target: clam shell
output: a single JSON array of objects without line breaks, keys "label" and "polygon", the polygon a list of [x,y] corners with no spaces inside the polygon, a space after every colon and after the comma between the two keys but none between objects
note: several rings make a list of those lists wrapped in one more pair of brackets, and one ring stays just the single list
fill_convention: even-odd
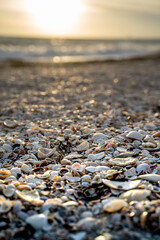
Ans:
[{"label": "clam shell", "polygon": [[71,182],[78,182],[82,179],[79,177],[75,177],[71,175],[73,174],[67,173],[65,175],[66,180],[67,180]]},{"label": "clam shell", "polygon": [[105,153],[103,152],[99,152],[101,153],[93,154],[89,154],[88,157],[89,160],[93,161],[102,159],[105,155]]},{"label": "clam shell", "polygon": [[12,207],[12,205],[10,201],[9,200],[5,200],[0,206],[0,213],[5,213],[9,212]]},{"label": "clam shell", "polygon": [[135,190],[130,190],[121,194],[119,197],[121,199],[126,199],[128,202],[133,201],[141,201],[146,200],[147,197],[150,196],[151,192],[150,190],[140,189],[133,189]]},{"label": "clam shell", "polygon": [[155,151],[160,149],[160,144],[155,142],[156,143],[150,142],[145,142],[147,143],[143,143],[140,147],[142,149],[150,151]]},{"label": "clam shell", "polygon": [[14,186],[12,187],[8,186],[7,188],[3,189],[3,193],[6,197],[10,197],[13,196],[13,195],[15,191],[15,187]]},{"label": "clam shell", "polygon": [[77,147],[77,151],[80,152],[87,150],[89,147],[89,143],[86,141],[83,142],[79,145]]},{"label": "clam shell", "polygon": [[109,180],[103,179],[103,183],[107,186],[114,189],[119,190],[128,190],[136,188],[141,182],[141,180],[130,181],[126,182],[111,181]]},{"label": "clam shell", "polygon": [[158,183],[160,180],[160,175],[156,174],[146,174],[142,175],[139,175],[138,178],[146,180],[153,182],[154,182]]},{"label": "clam shell", "polygon": [[3,121],[5,122],[3,123],[5,127],[12,128],[14,128],[18,126],[18,125],[17,121],[13,120],[5,120],[7,121]]},{"label": "clam shell", "polygon": [[1,170],[0,171],[0,179],[4,179],[10,175],[11,173],[9,170],[3,169]]},{"label": "clam shell", "polygon": [[44,148],[40,148],[39,150],[38,148],[38,153],[37,154],[39,159],[44,159],[51,156],[52,155],[56,152],[56,151],[55,147],[54,149]]},{"label": "clam shell", "polygon": [[116,159],[111,159],[108,161],[109,165],[118,166],[125,167],[123,166],[132,165],[137,165],[138,164],[138,160],[135,158],[114,158]]},{"label": "clam shell", "polygon": [[65,155],[65,159],[71,160],[72,159],[77,159],[82,157],[82,155],[77,153],[72,153],[70,154],[66,156]]},{"label": "clam shell", "polygon": [[129,205],[124,201],[126,200],[120,199],[114,199],[105,204],[103,208],[104,210],[105,211],[111,213],[113,213],[119,211],[124,207],[126,207]]},{"label": "clam shell", "polygon": [[40,197],[38,191],[35,190],[31,191],[26,191],[22,192],[18,190],[17,189],[16,193],[18,196],[20,198],[25,201],[30,202],[39,201],[40,199]]}]

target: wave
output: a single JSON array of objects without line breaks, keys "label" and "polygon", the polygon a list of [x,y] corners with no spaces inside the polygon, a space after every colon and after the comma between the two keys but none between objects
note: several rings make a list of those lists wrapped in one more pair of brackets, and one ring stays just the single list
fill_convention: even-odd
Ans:
[{"label": "wave", "polygon": [[32,62],[42,62],[62,63],[73,62],[77,62],[112,61],[117,61],[131,59],[144,58],[158,55],[160,51],[160,40],[86,40],[78,39],[80,40],[68,39],[40,39],[18,38],[0,38],[0,59],[1,61],[9,59],[13,61]]}]

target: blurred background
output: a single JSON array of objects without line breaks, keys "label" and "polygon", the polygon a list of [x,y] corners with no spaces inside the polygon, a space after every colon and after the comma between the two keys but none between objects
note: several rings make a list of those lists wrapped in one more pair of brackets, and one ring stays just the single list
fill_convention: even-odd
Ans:
[{"label": "blurred background", "polygon": [[108,0],[0,0],[0,60],[9,59],[15,59],[31,61],[52,61],[56,62],[77,61],[112,60],[132,58],[142,56],[147,56],[151,54],[156,54],[160,52],[160,30],[159,26],[160,20],[160,0],[116,0],[112,1]]}]

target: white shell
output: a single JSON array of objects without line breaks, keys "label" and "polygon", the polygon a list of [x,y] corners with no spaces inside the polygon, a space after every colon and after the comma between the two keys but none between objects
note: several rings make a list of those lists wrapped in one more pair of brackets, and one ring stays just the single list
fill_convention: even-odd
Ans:
[{"label": "white shell", "polygon": [[77,159],[82,157],[82,155],[77,153],[72,153],[70,154],[66,156],[65,155],[65,159],[69,159],[67,160],[73,159]]},{"label": "white shell", "polygon": [[46,227],[48,224],[47,217],[43,214],[37,214],[33,215],[27,218],[26,221],[27,223],[31,225],[34,229],[38,230],[38,229],[40,230],[44,228],[42,227]]},{"label": "white shell", "polygon": [[15,128],[17,125],[18,127],[18,125],[17,121],[13,120],[6,120],[6,122],[5,120],[3,124],[5,124],[3,125],[9,128]]},{"label": "white shell", "polygon": [[160,180],[160,175],[156,174],[146,174],[138,176],[138,178],[146,180],[153,182],[157,182],[157,184]]},{"label": "white shell", "polygon": [[5,200],[0,206],[0,213],[5,213],[9,212],[12,207],[12,205],[10,201],[11,200]]},{"label": "white shell", "polygon": [[37,201],[41,200],[40,199],[40,197],[38,191],[35,190],[31,191],[27,191],[21,192],[18,190],[17,189],[16,193],[18,196],[19,197],[23,200],[30,202]]},{"label": "white shell", "polygon": [[93,140],[93,141],[97,142],[99,140],[105,140],[107,138],[105,134],[97,132],[97,133],[94,134],[92,138]]},{"label": "white shell", "polygon": [[120,199],[114,199],[105,204],[103,208],[104,210],[105,211],[111,213],[113,213],[119,211],[124,207],[126,207],[129,205],[124,201],[126,200]]},{"label": "white shell", "polygon": [[99,152],[101,153],[94,154],[90,154],[88,155],[88,159],[92,161],[97,160],[98,160],[102,159],[105,155],[105,153],[103,152]]},{"label": "white shell", "polygon": [[135,131],[132,131],[128,133],[126,137],[134,140],[139,140],[140,142],[143,138],[143,137],[140,133]]},{"label": "white shell", "polygon": [[38,149],[38,158],[40,159],[44,159],[51,156],[52,155],[56,152],[56,151],[55,147],[54,149],[45,148],[42,148]]},{"label": "white shell", "polygon": [[89,143],[86,141],[83,142],[79,145],[77,147],[77,151],[79,152],[87,150],[89,147]]},{"label": "white shell", "polygon": [[133,189],[135,190],[130,190],[121,194],[119,197],[121,199],[127,199],[128,202],[133,201],[141,201],[146,200],[147,197],[150,196],[151,192],[150,190],[140,189]]},{"label": "white shell", "polygon": [[109,180],[103,179],[103,183],[109,187],[114,189],[121,190],[128,190],[136,188],[141,182],[141,180],[130,181],[126,182],[111,181]]},{"label": "white shell", "polygon": [[129,165],[137,165],[138,164],[138,160],[135,158],[114,158],[116,159],[111,159],[108,161],[109,165],[119,166],[123,167]]}]

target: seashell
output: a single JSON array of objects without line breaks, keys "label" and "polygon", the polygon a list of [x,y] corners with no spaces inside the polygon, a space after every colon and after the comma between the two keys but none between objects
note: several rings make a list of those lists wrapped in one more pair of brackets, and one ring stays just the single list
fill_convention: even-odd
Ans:
[{"label": "seashell", "polygon": [[16,187],[18,188],[17,189],[21,191],[25,190],[30,191],[32,190],[31,186],[27,185],[20,185]]},{"label": "seashell", "polygon": [[71,167],[71,169],[75,172],[82,172],[84,169],[85,165],[82,165],[78,163],[74,163]]},{"label": "seashell", "polygon": [[96,167],[97,171],[101,172],[102,171],[106,171],[110,170],[110,168],[105,166],[98,166]]},{"label": "seashell", "polygon": [[82,155],[77,153],[72,153],[70,154],[66,156],[65,155],[65,159],[71,160],[72,159],[77,159],[82,157]]},{"label": "seashell", "polygon": [[81,177],[73,177],[72,174],[68,173],[66,173],[65,176],[66,180],[70,181],[71,182],[79,182],[81,179]]},{"label": "seashell", "polygon": [[6,200],[3,202],[2,203],[0,206],[0,213],[5,213],[9,212],[12,207],[12,205],[10,201],[11,200]]},{"label": "seashell", "polygon": [[84,128],[82,132],[82,137],[86,137],[90,135],[92,132],[92,130],[88,128]]},{"label": "seashell", "polygon": [[61,159],[61,164],[64,165],[71,165],[71,161],[67,159],[63,159],[62,161]]},{"label": "seashell", "polygon": [[40,179],[48,179],[50,176],[51,170],[47,170],[44,174],[37,174],[36,177]]},{"label": "seashell", "polygon": [[86,141],[83,142],[79,145],[77,147],[77,151],[80,152],[87,150],[89,147],[89,143]]},{"label": "seashell", "polygon": [[146,180],[153,182],[154,182],[158,183],[160,180],[160,175],[158,174],[146,174],[138,176],[138,178]]},{"label": "seashell", "polygon": [[143,137],[140,133],[135,131],[133,131],[129,132],[126,136],[126,137],[131,139],[136,140],[142,141]]},{"label": "seashell", "polygon": [[39,150],[38,148],[38,153],[37,154],[39,159],[44,159],[51,156],[52,155],[56,152],[56,149],[55,148],[51,149],[47,148],[40,148]]},{"label": "seashell", "polygon": [[89,181],[90,183],[91,177],[90,175],[85,175],[87,174],[84,175],[80,178],[84,181]]},{"label": "seashell", "polygon": [[32,170],[32,169],[29,165],[25,164],[24,163],[21,167],[21,170],[26,173],[30,173]]},{"label": "seashell", "polygon": [[154,143],[152,142],[144,142],[146,143],[141,143],[143,144],[139,147],[142,149],[150,151],[155,151],[160,149],[160,144],[159,144],[155,142]]},{"label": "seashell", "polygon": [[140,222],[142,229],[146,228],[147,219],[148,215],[148,213],[149,212],[145,211],[140,215]]},{"label": "seashell", "polygon": [[24,191],[22,192],[18,190],[16,190],[16,193],[18,197],[25,201],[30,202],[39,201],[40,199],[40,197],[38,191],[34,190],[30,191]]},{"label": "seashell", "polygon": [[93,161],[102,159],[105,155],[105,153],[103,152],[99,152],[101,153],[93,154],[89,154],[88,157],[89,160]]},{"label": "seashell", "polygon": [[107,212],[112,213],[119,211],[124,207],[126,207],[129,205],[122,199],[114,199],[110,201],[104,205],[103,210]]},{"label": "seashell", "polygon": [[141,163],[143,164],[139,164],[136,168],[136,172],[137,170],[138,174],[143,173],[147,173],[151,172],[151,168],[150,168],[149,164],[145,163]]},{"label": "seashell", "polygon": [[137,165],[138,164],[138,160],[135,158],[114,158],[116,159],[111,159],[108,161],[109,165],[118,166],[125,167],[123,166],[132,165]]},{"label": "seashell", "polygon": [[43,229],[43,228],[48,226],[48,224],[47,217],[43,214],[37,214],[27,217],[26,222],[32,226],[35,230],[39,230]]},{"label": "seashell", "polygon": [[124,176],[127,178],[131,177],[136,176],[136,169],[137,168],[133,167],[129,169],[124,172]]},{"label": "seashell", "polygon": [[155,138],[157,137],[160,138],[160,131],[159,131],[153,134],[154,139]]},{"label": "seashell", "polygon": [[7,200],[6,199],[3,195],[0,195],[0,205]]},{"label": "seashell", "polygon": [[14,128],[18,126],[18,122],[15,120],[5,120],[3,124],[5,125],[3,126],[10,128]]},{"label": "seashell", "polygon": [[7,197],[12,197],[15,191],[15,187],[13,186],[7,186],[7,188],[3,189],[3,194]]},{"label": "seashell", "polygon": [[94,134],[92,138],[94,142],[97,142],[99,140],[106,140],[107,136],[105,134],[97,132],[97,133]]},{"label": "seashell", "polygon": [[114,189],[121,190],[128,190],[136,188],[141,182],[141,180],[138,180],[125,182],[111,181],[112,180],[103,179],[103,183],[107,186]]},{"label": "seashell", "polygon": [[61,176],[64,176],[68,171],[68,169],[66,168],[61,168],[59,172],[60,177]]},{"label": "seashell", "polygon": [[11,169],[11,174],[16,177],[18,176],[16,175],[21,175],[21,169],[17,167],[15,167]]},{"label": "seashell", "polygon": [[1,170],[0,171],[0,179],[4,179],[10,175],[11,173],[9,170],[3,169]]},{"label": "seashell", "polygon": [[97,171],[97,168],[94,166],[89,166],[85,168],[87,171],[93,173]]},{"label": "seashell", "polygon": [[12,152],[12,146],[9,144],[5,144],[7,143],[3,144],[3,148],[7,153]]},{"label": "seashell", "polygon": [[69,206],[73,206],[77,207],[78,205],[79,204],[75,201],[68,201],[64,203],[63,202],[63,206],[68,207]]},{"label": "seashell", "polygon": [[129,202],[134,201],[141,201],[146,200],[147,197],[150,196],[151,192],[150,190],[140,189],[133,189],[135,190],[130,190],[121,194],[119,197],[121,199],[125,199]]}]

